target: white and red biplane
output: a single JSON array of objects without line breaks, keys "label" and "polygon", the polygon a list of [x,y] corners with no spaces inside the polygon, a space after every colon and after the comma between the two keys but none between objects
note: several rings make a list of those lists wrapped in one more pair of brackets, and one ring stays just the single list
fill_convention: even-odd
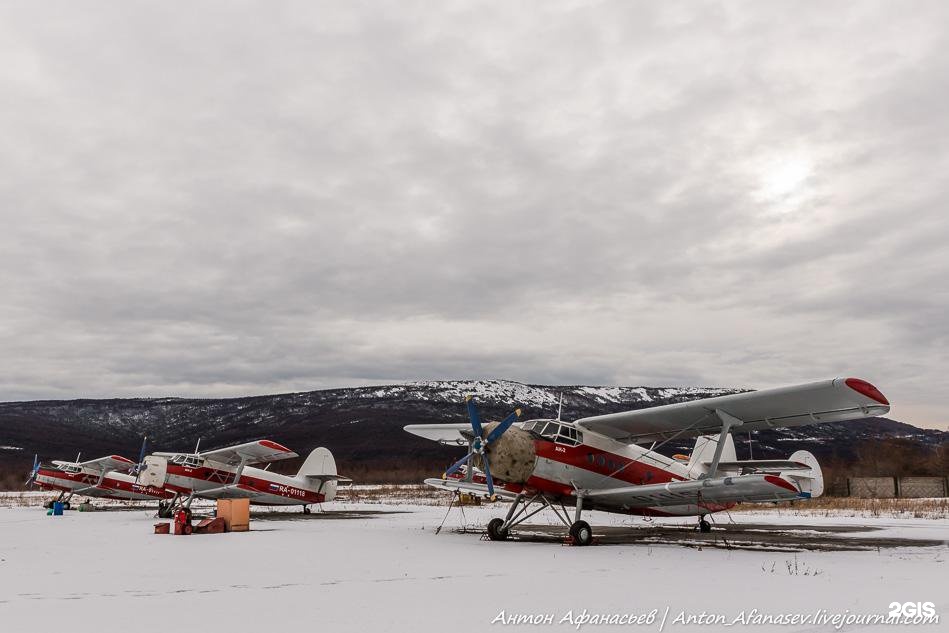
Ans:
[{"label": "white and red biplane", "polygon": [[[499,423],[482,424],[472,398],[467,401],[470,424],[406,425],[407,432],[446,444],[469,445],[469,453],[450,467],[441,478],[425,479],[425,483],[441,489],[503,497],[512,501],[505,518],[494,518],[486,527],[491,540],[505,540],[515,526],[545,508],[551,508],[567,527],[575,545],[588,545],[594,537],[589,524],[581,519],[582,509],[653,516],[699,516],[699,528],[705,533],[712,528],[704,517],[743,502],[770,502],[817,497],[823,493],[823,476],[816,458],[807,451],[796,451],[786,460],[737,460],[731,433],[851,420],[888,413],[890,403],[874,385],[856,378],[839,378],[802,385],[748,392],[579,419],[573,422],[550,419],[519,421],[519,409]],[[691,457],[678,459],[664,456],[654,450],[673,439],[697,437]],[[575,508],[572,522],[566,506]]]},{"label": "white and red biplane", "polygon": [[275,442],[268,440],[259,440],[230,447],[201,452],[187,453],[156,452],[146,457],[138,480],[150,485],[162,487],[175,493],[175,498],[167,505],[160,506],[160,514],[165,514],[183,498],[182,505],[188,509],[194,497],[213,499],[248,498],[253,505],[291,506],[300,505],[305,513],[309,512],[309,505],[332,501],[336,495],[338,482],[350,480],[338,475],[334,458],[329,450],[321,447],[313,449],[295,476],[284,475],[250,466],[297,457],[297,453]]},{"label": "white and red biplane", "polygon": [[[52,461],[53,467],[45,467],[35,459],[27,484],[35,484],[44,489],[61,492],[55,501],[62,502],[68,510],[71,496],[76,495],[121,500],[160,501],[172,498],[173,494],[159,486],[143,485],[127,472],[135,468],[136,463],[117,454],[83,462],[76,461],[72,462],[57,460]],[[45,505],[50,506],[52,501]]]}]

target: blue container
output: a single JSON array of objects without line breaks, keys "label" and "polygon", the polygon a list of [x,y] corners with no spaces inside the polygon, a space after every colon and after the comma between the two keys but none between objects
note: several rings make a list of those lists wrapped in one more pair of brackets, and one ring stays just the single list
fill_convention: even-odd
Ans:
[{"label": "blue container", "polygon": [[64,505],[62,502],[54,502],[53,507],[53,516],[63,516]]}]

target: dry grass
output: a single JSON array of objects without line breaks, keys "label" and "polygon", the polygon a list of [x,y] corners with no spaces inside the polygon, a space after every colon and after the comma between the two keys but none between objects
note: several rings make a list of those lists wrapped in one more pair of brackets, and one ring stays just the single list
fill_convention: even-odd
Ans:
[{"label": "dry grass", "polygon": [[[781,512],[806,516],[894,517],[899,518],[949,519],[949,498],[899,499],[869,499],[846,497],[825,497],[817,499],[766,504],[741,504],[731,512]],[[340,486],[337,497],[338,502],[379,504],[447,506],[453,497],[444,491],[423,485],[380,484],[382,485],[367,485]],[[0,507],[40,506],[54,495],[46,491],[0,493]],[[124,502],[96,500],[94,505],[104,505],[128,507],[147,507],[153,505],[146,502]]]},{"label": "dry grass", "polygon": [[849,497],[821,497],[817,499],[798,501],[783,502],[772,504],[742,504],[732,511],[780,511],[818,516],[852,516],[941,519],[949,519],[949,498],[897,499],[869,499]]}]

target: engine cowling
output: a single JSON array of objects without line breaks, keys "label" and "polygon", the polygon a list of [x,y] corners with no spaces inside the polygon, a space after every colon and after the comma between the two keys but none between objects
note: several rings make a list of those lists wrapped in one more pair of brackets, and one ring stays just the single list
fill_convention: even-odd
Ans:
[{"label": "engine cowling", "polygon": [[[526,483],[533,472],[535,467],[537,456],[533,437],[526,431],[513,425],[505,431],[498,439],[488,445],[485,450],[490,464],[491,473],[494,478],[507,482],[521,484]],[[499,423],[487,423],[483,428],[486,438]],[[480,456],[476,456],[475,465],[483,469]]]}]

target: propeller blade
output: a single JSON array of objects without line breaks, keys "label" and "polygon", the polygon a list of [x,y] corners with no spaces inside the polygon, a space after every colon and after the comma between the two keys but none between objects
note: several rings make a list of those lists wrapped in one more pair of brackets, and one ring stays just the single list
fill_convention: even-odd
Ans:
[{"label": "propeller blade", "polygon": [[490,444],[499,438],[514,422],[518,420],[521,414],[521,409],[516,409],[496,427],[491,432],[486,439],[486,443]]},{"label": "propeller blade", "polygon": [[138,464],[141,465],[144,459],[145,454],[147,445],[147,436],[143,437],[143,441],[138,461]]},{"label": "propeller blade", "polygon": [[480,416],[473,400],[473,396],[468,395],[466,399],[468,413],[472,428],[476,437],[482,437],[482,428]]},{"label": "propeller blade", "polygon": [[33,466],[31,469],[30,474],[24,485],[28,485],[31,489],[32,488],[39,470],[40,465],[38,461],[38,454],[34,454],[34,461]]},{"label": "propeller blade", "polygon": [[138,477],[142,469],[143,465],[144,457],[146,452],[147,442],[147,436],[144,436],[142,444],[139,457],[134,467],[132,468],[131,473],[136,475],[136,483],[138,483]]},{"label": "propeller blade", "polygon": [[462,465],[466,463],[471,458],[472,454],[470,452],[456,462],[445,471],[445,476],[450,475],[458,471]]},{"label": "propeller blade", "polygon": [[490,471],[489,461],[486,453],[482,457],[482,461],[483,469],[485,473],[487,489],[490,497],[494,497],[494,491],[493,478]]}]

